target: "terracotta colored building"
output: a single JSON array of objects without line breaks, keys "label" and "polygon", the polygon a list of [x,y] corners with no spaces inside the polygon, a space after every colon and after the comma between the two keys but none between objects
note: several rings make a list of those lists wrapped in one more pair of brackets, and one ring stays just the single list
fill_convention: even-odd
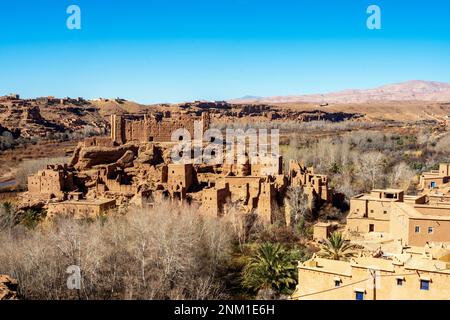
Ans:
[{"label": "terracotta colored building", "polygon": [[380,234],[383,238],[394,240],[401,240],[404,244],[416,246],[423,246],[429,242],[450,242],[450,203],[442,203],[440,204],[428,203],[426,195],[416,196],[405,196],[403,191],[395,189],[388,189],[386,190],[372,190],[370,194],[359,195],[351,199],[350,206],[350,212],[347,218],[347,231],[351,234],[360,233],[358,234],[376,233]]},{"label": "terracotta colored building", "polygon": [[449,183],[450,183],[450,163],[443,163],[439,165],[439,169],[428,172],[424,172],[421,176],[420,181],[420,188],[425,191],[433,190]]},{"label": "terracotta colored building", "polygon": [[210,122],[209,112],[203,112],[200,117],[181,113],[173,114],[166,112],[161,114],[137,116],[133,116],[111,115],[111,138],[113,142],[119,145],[132,141],[139,142],[168,142],[172,141],[172,133],[179,129],[186,129],[193,140],[194,136],[195,122],[198,121],[201,127],[201,134],[209,128]]},{"label": "terracotta colored building", "polygon": [[116,203],[115,200],[101,199],[97,199],[93,200],[72,200],[61,202],[54,203],[50,203],[48,209],[48,217],[51,218],[55,216],[60,214],[70,216],[76,219],[87,218],[95,218],[102,214],[104,214],[116,207]]},{"label": "terracotta colored building", "polygon": [[434,300],[444,300],[450,298],[450,271],[449,252],[447,248],[434,256],[419,256],[405,253],[397,255],[389,259],[366,257],[355,258],[348,261],[338,261],[319,258],[315,257],[310,260],[298,265],[298,285],[291,299],[302,300]]}]

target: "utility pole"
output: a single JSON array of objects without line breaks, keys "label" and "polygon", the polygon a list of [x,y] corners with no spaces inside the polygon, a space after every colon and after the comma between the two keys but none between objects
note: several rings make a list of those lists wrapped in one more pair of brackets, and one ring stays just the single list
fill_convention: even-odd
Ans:
[{"label": "utility pole", "polygon": [[372,269],[371,271],[370,269],[370,272],[373,278],[373,300],[377,300],[376,297],[376,285],[377,287],[376,279],[377,281],[376,274],[376,270]]}]

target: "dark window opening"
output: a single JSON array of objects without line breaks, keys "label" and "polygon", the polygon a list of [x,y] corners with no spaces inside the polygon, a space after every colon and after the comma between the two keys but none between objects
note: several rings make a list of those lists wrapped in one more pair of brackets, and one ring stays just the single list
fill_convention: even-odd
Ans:
[{"label": "dark window opening", "polygon": [[364,293],[362,292],[356,292],[356,297],[355,295],[356,300],[364,300]]},{"label": "dark window opening", "polygon": [[420,289],[426,291],[430,290],[429,289],[430,281],[428,280],[420,280]]}]

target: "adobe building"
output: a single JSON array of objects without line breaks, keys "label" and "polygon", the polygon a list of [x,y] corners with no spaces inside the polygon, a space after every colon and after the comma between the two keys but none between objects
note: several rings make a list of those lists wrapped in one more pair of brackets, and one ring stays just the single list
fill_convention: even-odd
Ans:
[{"label": "adobe building", "polygon": [[426,194],[429,202],[438,204],[445,202],[450,202],[450,163],[444,163],[439,165],[439,170],[432,171],[423,173],[420,178],[419,189],[423,194]]},{"label": "adobe building", "polygon": [[315,174],[311,168],[291,162],[290,175],[283,174],[283,160],[281,156],[269,155],[253,163],[247,158],[243,163],[237,162],[223,165],[199,164],[174,164],[171,158],[172,148],[178,142],[170,142],[172,131],[185,126],[193,136],[194,121],[200,121],[202,130],[209,128],[209,114],[205,111],[199,116],[188,114],[172,114],[136,116],[111,116],[112,125],[111,137],[98,137],[86,139],[78,145],[68,165],[51,167],[29,177],[29,190],[26,196],[38,199],[48,207],[52,217],[58,211],[76,216],[100,214],[113,207],[111,200],[119,207],[128,205],[153,206],[164,199],[198,204],[202,212],[209,215],[220,216],[226,214],[226,204],[230,202],[238,203],[244,214],[257,214],[262,222],[268,224],[276,222],[286,223],[285,215],[280,214],[284,205],[284,197],[289,186],[300,184],[312,199],[324,202],[330,201],[330,191],[327,177]]},{"label": "adobe building", "polygon": [[412,205],[404,203],[395,203],[392,207],[389,233],[391,238],[400,240],[402,243],[413,246],[423,246],[428,243],[450,243],[450,204],[434,205],[416,204]]},{"label": "adobe building", "polygon": [[389,231],[391,203],[396,202],[403,202],[404,198],[404,191],[396,189],[388,189],[386,190],[373,190],[368,194],[362,194],[355,196],[350,199],[350,211],[347,220],[347,229],[350,231],[364,233],[374,232],[383,233],[388,233]]},{"label": "adobe building", "polygon": [[172,142],[172,133],[179,129],[184,129],[188,131],[193,139],[194,137],[195,122],[199,122],[202,130],[201,134],[208,129],[210,124],[210,117],[208,112],[201,113],[201,116],[195,116],[191,114],[180,113],[174,114],[167,112],[152,115],[134,116],[134,119],[128,119],[133,116],[111,115],[111,139],[115,144],[120,145],[130,142]]},{"label": "adobe building", "polygon": [[39,171],[34,175],[28,177],[28,192],[33,196],[38,196],[48,198],[64,198],[64,192],[74,190],[73,173],[66,171],[67,167],[59,165],[50,165],[44,170]]},{"label": "adobe building", "polygon": [[434,189],[438,188],[450,183],[450,163],[443,163],[439,165],[439,169],[423,173],[420,178],[420,189],[424,191],[430,191]]},{"label": "adobe building", "polygon": [[334,227],[331,223],[327,222],[319,222],[314,225],[313,230],[313,237],[314,241],[322,241],[328,239],[332,232],[334,228]]},{"label": "adobe building", "polygon": [[429,242],[450,242],[450,203],[446,203],[436,204],[428,202],[426,195],[414,196],[404,196],[404,190],[390,189],[384,190],[373,190],[368,194],[364,194],[353,197],[350,202],[350,212],[347,218],[347,231],[350,235],[375,233],[387,240],[400,240],[404,245],[423,246]]},{"label": "adobe building", "polygon": [[181,200],[185,199],[187,192],[194,182],[194,170],[192,164],[168,164],[168,176],[167,181],[169,188],[169,192],[172,196],[180,199]]},{"label": "adobe building", "polygon": [[95,200],[70,200],[62,202],[50,203],[48,207],[48,211],[47,214],[50,219],[58,215],[62,215],[69,216],[75,219],[94,219],[99,216],[108,212],[116,207],[116,203],[115,200],[102,199],[97,199]]},{"label": "adobe building", "polygon": [[213,187],[204,189],[202,193],[201,210],[208,213],[210,215],[218,217],[224,214],[224,210],[225,204],[230,200],[231,196],[228,183],[223,188]]},{"label": "adobe building", "polygon": [[388,258],[358,257],[345,262],[314,257],[307,261],[298,265],[298,285],[291,299],[298,300],[435,300],[444,300],[450,298],[450,270],[449,249],[443,249],[436,255],[421,256],[408,253],[402,253]]},{"label": "adobe building", "polygon": [[303,187],[304,192],[308,195],[309,202],[311,208],[316,200],[319,204],[322,203],[331,202],[331,190],[328,186],[328,177],[325,175],[316,174],[313,167],[306,167],[303,162],[298,162],[294,160],[290,160],[289,165],[289,177],[292,187]]}]

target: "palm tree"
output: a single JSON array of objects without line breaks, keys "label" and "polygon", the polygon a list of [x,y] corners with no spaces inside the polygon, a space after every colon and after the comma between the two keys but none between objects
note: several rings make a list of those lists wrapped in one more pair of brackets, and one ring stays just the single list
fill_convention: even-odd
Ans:
[{"label": "palm tree", "polygon": [[349,241],[351,240],[345,239],[342,234],[343,233],[335,232],[321,245],[321,251],[319,252],[319,256],[325,258],[336,260],[346,260],[355,255],[353,250],[357,247]]},{"label": "palm tree", "polygon": [[256,292],[263,289],[271,289],[280,292],[287,289],[292,285],[296,283],[296,268],[295,263],[297,259],[293,251],[288,251],[279,244],[266,243],[259,246],[259,247],[255,254],[250,258],[249,262],[244,268],[242,275],[244,287],[254,290]]},{"label": "palm tree", "polygon": [[6,202],[0,205],[0,231],[8,229],[10,231],[15,225],[19,223],[19,219],[15,209],[13,205],[9,202]]}]

